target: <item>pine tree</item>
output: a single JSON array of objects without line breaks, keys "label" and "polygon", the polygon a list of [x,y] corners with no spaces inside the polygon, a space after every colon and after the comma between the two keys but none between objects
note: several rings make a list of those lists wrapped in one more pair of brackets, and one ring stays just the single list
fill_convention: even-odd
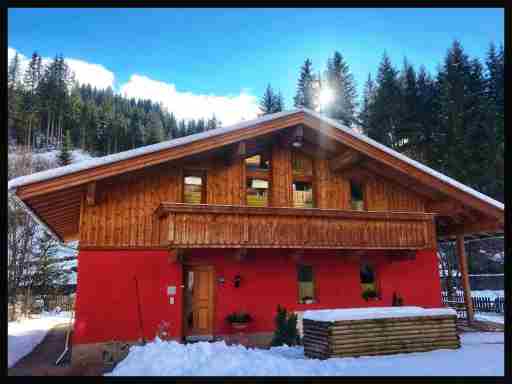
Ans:
[{"label": "pine tree", "polygon": [[348,126],[352,125],[355,117],[355,113],[357,105],[356,99],[357,95],[355,83],[353,76],[350,72],[348,65],[344,60],[341,54],[336,50],[333,57],[328,59],[326,74],[326,87],[331,90],[333,94],[333,99],[325,109],[325,113],[330,117],[334,119],[339,120],[344,124]]},{"label": "pine tree", "polygon": [[363,103],[359,115],[359,119],[362,126],[363,132],[367,135],[370,133],[368,128],[371,122],[372,116],[371,116],[373,105],[375,98],[375,84],[371,77],[371,75],[369,72],[367,80],[364,85],[363,96]]},{"label": "pine tree", "polygon": [[149,113],[149,120],[145,128],[147,132],[146,141],[146,145],[158,143],[162,141],[164,136],[163,131],[163,125],[160,117],[158,113],[153,111]]},{"label": "pine tree", "polygon": [[284,107],[284,103],[283,98],[281,92],[275,93],[270,84],[268,84],[263,96],[260,100],[259,105],[261,112],[262,110],[262,115],[270,114],[282,111]]},{"label": "pine tree", "polygon": [[65,136],[64,142],[62,146],[58,155],[58,161],[59,166],[63,166],[71,164],[72,158],[72,147],[70,131],[68,130],[67,129]]},{"label": "pine tree", "polygon": [[372,108],[371,119],[366,129],[369,137],[385,145],[392,147],[396,146],[397,142],[396,137],[396,131],[401,118],[401,91],[398,76],[398,72],[393,66],[386,52],[379,66],[377,78],[377,84],[374,103]]},{"label": "pine tree", "polygon": [[310,58],[306,59],[304,64],[301,68],[301,72],[299,77],[296,94],[294,98],[294,105],[299,108],[302,107],[308,108],[313,110],[316,109],[317,104],[316,89],[314,85],[315,77],[313,73],[312,64]]}]

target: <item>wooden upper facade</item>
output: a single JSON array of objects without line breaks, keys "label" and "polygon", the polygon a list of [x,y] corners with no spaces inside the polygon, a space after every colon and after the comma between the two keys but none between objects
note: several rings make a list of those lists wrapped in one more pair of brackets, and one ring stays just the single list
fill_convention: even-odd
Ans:
[{"label": "wooden upper facade", "polygon": [[136,150],[128,156],[119,156],[111,161],[92,161],[93,166],[65,167],[61,171],[9,183],[11,191],[32,213],[62,240],[80,239],[80,247],[138,247],[317,248],[419,249],[435,247],[436,237],[503,230],[503,206],[446,178],[441,178],[369,140],[307,110],[297,110],[177,140],[157,146],[151,151]]}]

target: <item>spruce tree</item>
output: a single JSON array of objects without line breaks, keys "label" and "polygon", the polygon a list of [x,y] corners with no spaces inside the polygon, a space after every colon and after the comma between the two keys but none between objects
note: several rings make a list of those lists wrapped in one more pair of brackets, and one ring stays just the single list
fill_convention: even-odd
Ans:
[{"label": "spruce tree", "polygon": [[375,84],[371,77],[371,75],[369,72],[367,80],[364,85],[363,96],[363,101],[362,105],[361,110],[358,117],[362,127],[363,132],[367,135],[369,135],[369,128],[372,118],[372,111],[373,105],[375,98]]},{"label": "spruce tree", "polygon": [[149,119],[147,124],[145,128],[147,133],[146,140],[145,144],[148,145],[158,143],[162,141],[164,136],[163,129],[163,124],[161,119],[158,113],[154,111],[149,113]]},{"label": "spruce tree", "polygon": [[63,166],[71,164],[72,160],[72,147],[70,131],[68,129],[65,134],[65,138],[58,155],[58,161],[59,166]]},{"label": "spruce tree", "polygon": [[272,88],[270,84],[268,84],[263,96],[261,98],[259,104],[260,110],[262,111],[262,115],[270,114],[282,111],[284,107],[284,104],[281,92],[276,94]]},{"label": "spruce tree", "polygon": [[350,72],[348,65],[344,60],[343,56],[336,50],[333,57],[328,59],[326,74],[326,86],[333,92],[333,99],[325,109],[325,113],[330,117],[334,119],[339,120],[344,124],[348,126],[352,125],[355,117],[355,113],[357,104],[356,99],[357,95],[355,83],[353,76]]},{"label": "spruce tree", "polygon": [[301,70],[298,82],[296,94],[294,98],[294,105],[299,108],[302,107],[308,108],[314,110],[317,105],[316,95],[316,91],[314,83],[315,81],[315,77],[313,73],[312,62],[308,57],[301,68]]},{"label": "spruce tree", "polygon": [[401,118],[401,90],[398,78],[398,72],[393,66],[387,54],[385,53],[379,66],[377,78],[377,84],[370,122],[367,128],[367,133],[369,137],[383,144],[394,148],[397,144],[396,135],[397,128]]}]

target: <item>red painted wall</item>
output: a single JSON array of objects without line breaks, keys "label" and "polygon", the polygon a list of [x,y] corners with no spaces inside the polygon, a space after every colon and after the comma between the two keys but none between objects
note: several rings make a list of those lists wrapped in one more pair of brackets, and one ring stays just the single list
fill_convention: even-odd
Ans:
[{"label": "red painted wall", "polygon": [[[215,293],[215,334],[227,334],[232,332],[225,318],[230,312],[242,310],[249,312],[254,319],[247,332],[271,332],[277,305],[281,304],[290,310],[376,306],[390,306],[395,291],[404,298],[404,304],[431,307],[441,306],[440,282],[435,251],[419,251],[414,260],[390,262],[388,257],[376,251],[367,254],[367,258],[374,263],[382,296],[381,300],[367,302],[362,299],[359,277],[359,263],[327,251],[317,251],[306,254],[301,261],[313,266],[315,280],[317,304],[297,304],[296,264],[285,250],[249,250],[246,260],[235,262],[230,249],[211,249],[207,250],[193,250],[188,258],[192,262],[198,262],[214,266],[216,274]],[[119,340],[135,340],[140,336],[134,276],[138,277],[143,318],[144,336],[148,339],[154,338],[159,323],[163,320],[171,322],[171,337],[181,337],[182,319],[182,298],[181,291],[182,269],[180,265],[169,263],[167,251],[81,251],[79,257],[75,333],[73,339],[74,344]],[[168,304],[167,285],[177,285],[175,305]],[[240,288],[234,288],[233,281],[236,274],[242,275]],[[224,277],[225,284],[218,283],[218,277]]]}]

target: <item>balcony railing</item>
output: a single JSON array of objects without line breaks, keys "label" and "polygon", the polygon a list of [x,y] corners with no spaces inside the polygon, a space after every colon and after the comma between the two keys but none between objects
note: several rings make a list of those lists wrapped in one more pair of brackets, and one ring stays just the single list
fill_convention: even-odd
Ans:
[{"label": "balcony railing", "polygon": [[161,244],[179,248],[223,247],[228,248],[292,248],[313,249],[318,248],[341,249],[353,248],[366,249],[430,249],[435,247],[435,228],[432,214],[413,212],[385,212],[349,211],[329,209],[258,207],[199,204],[163,203],[154,211],[159,223],[159,238]]}]

